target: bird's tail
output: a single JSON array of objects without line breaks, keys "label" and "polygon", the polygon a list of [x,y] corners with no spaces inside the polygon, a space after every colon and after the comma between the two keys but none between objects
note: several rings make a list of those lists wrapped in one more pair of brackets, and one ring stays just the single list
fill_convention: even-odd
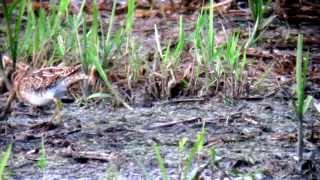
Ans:
[{"label": "bird's tail", "polygon": [[89,76],[83,73],[78,73],[76,74],[72,74],[74,75],[67,77],[69,78],[64,79],[66,80],[66,84],[69,86],[71,86],[71,85],[80,81],[89,79]]},{"label": "bird's tail", "polygon": [[80,81],[84,80],[88,80],[90,85],[93,86],[96,84],[98,78],[98,74],[96,68],[92,67],[89,73],[89,75],[88,75],[83,72],[79,72],[79,70],[78,69],[77,73],[69,74],[71,75],[66,78],[67,83],[69,86]]}]

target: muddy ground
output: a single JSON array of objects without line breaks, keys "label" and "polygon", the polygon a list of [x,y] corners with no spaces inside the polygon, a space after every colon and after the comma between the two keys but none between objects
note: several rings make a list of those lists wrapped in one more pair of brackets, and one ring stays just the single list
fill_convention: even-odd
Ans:
[{"label": "muddy ground", "polygon": [[[134,111],[123,108],[114,108],[109,101],[91,102],[85,106],[75,103],[65,104],[63,112],[63,121],[58,127],[48,124],[54,107],[47,107],[46,113],[42,112],[36,116],[28,114],[29,106],[23,107],[16,105],[8,120],[0,123],[0,151],[4,151],[8,144],[14,142],[14,147],[7,171],[7,179],[104,179],[113,175],[121,179],[162,179],[154,148],[155,144],[159,145],[171,178],[177,179],[180,171],[179,167],[190,150],[198,134],[204,126],[206,130],[206,138],[205,147],[193,165],[193,169],[206,165],[209,159],[209,148],[216,148],[219,157],[217,161],[218,166],[205,166],[201,176],[205,179],[216,179],[226,177],[234,179],[240,179],[246,177],[250,174],[258,179],[320,179],[320,155],[319,146],[320,128],[319,115],[312,106],[306,117],[305,161],[298,166],[296,160],[296,126],[294,106],[294,48],[297,44],[291,41],[290,37],[294,36],[299,32],[303,32],[309,40],[306,44],[311,53],[311,64],[315,74],[308,85],[307,92],[319,99],[318,71],[319,67],[319,47],[315,39],[320,30],[318,26],[312,25],[290,26],[277,18],[255,48],[249,50],[250,62],[248,66],[249,82],[256,82],[261,77],[262,81],[250,91],[250,95],[233,101],[227,101],[219,95],[201,98],[187,97],[181,97],[174,99],[155,101],[152,107],[142,107],[143,103],[134,103]],[[164,38],[178,38],[178,15],[172,15],[164,21],[163,17],[153,17],[141,19],[137,19],[134,32],[145,49],[141,53],[146,55],[154,53],[154,24],[156,23]],[[247,13],[242,16],[226,14],[217,17],[216,26],[218,33],[224,28],[228,31],[237,28],[244,30],[252,29],[252,23]],[[45,145],[48,168],[40,169],[37,163],[42,137]],[[186,31],[192,31],[198,12],[185,14],[186,22]],[[183,138],[188,138],[187,149],[185,153],[178,152],[178,142]],[[4,104],[7,94],[2,94],[0,98],[0,103]],[[137,92],[135,96],[140,96],[144,92]]]},{"label": "muddy ground", "polygon": [[[46,124],[38,125],[49,120],[50,116],[31,117],[24,115],[19,115],[9,118],[7,125],[2,125],[2,131],[0,142],[2,151],[14,138],[14,148],[8,169],[9,179],[39,179],[44,177],[48,179],[104,179],[109,173],[116,173],[118,177],[130,179],[145,179],[143,171],[146,171],[151,179],[158,179],[160,175],[159,167],[155,157],[154,144],[159,144],[171,177],[175,179],[178,174],[179,158],[182,154],[178,152],[178,141],[185,137],[189,139],[189,148],[195,139],[197,132],[201,131],[204,122],[207,131],[205,149],[215,147],[218,153],[220,170],[215,168],[212,172],[209,167],[201,175],[206,179],[223,177],[223,173],[230,174],[232,170],[238,169],[241,173],[256,173],[257,177],[264,179],[301,179],[295,167],[296,139],[295,115],[290,101],[284,101],[279,98],[269,98],[256,101],[240,101],[232,105],[225,104],[216,99],[200,102],[191,102],[185,103],[169,102],[157,103],[153,108],[135,108],[133,112],[123,108],[112,109],[104,103],[88,107],[80,107],[75,104],[66,105],[64,112],[63,124],[58,127],[50,127]],[[320,163],[318,147],[312,141],[309,134],[307,140],[305,157],[310,160],[303,166],[304,176],[319,178],[318,170]],[[48,163],[48,167],[42,171],[37,164],[41,137],[44,137]],[[205,150],[200,156],[195,166],[203,165],[209,160]],[[315,128],[319,128],[319,121],[315,123]],[[307,120],[317,118],[309,116]],[[241,177],[245,175],[229,176],[234,177]]]}]

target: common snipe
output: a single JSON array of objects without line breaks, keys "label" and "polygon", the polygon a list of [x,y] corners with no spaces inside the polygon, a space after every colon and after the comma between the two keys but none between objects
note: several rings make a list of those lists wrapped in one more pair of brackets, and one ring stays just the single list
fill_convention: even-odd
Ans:
[{"label": "common snipe", "polygon": [[27,102],[34,106],[43,106],[49,104],[53,102],[56,104],[56,107],[52,120],[60,120],[62,105],[60,98],[65,95],[68,90],[69,86],[75,83],[89,78],[85,73],[81,71],[81,64],[65,67],[48,67],[37,70],[31,70],[30,66],[23,63],[18,63],[17,68],[13,76],[13,89],[14,93],[18,98],[21,101]]},{"label": "common snipe", "polygon": [[30,71],[28,67],[24,69],[19,69],[15,75],[14,80],[14,88],[16,91],[17,95],[20,100],[26,101],[33,105],[37,106],[41,106],[45,105],[62,97],[67,91],[70,85],[77,82],[88,78],[88,76],[81,72],[81,65],[74,65],[76,66],[64,67],[50,67],[44,68],[34,71]]}]

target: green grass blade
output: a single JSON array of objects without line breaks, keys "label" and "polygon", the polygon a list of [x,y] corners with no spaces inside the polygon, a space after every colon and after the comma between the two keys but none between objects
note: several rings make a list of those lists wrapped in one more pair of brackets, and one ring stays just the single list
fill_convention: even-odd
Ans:
[{"label": "green grass blade", "polygon": [[80,26],[80,22],[83,21],[83,12],[86,2],[86,0],[83,0],[79,11],[77,15],[76,20],[77,23],[75,23],[79,26]]},{"label": "green grass blade", "polygon": [[305,78],[303,72],[303,36],[299,34],[297,44],[296,64],[296,78],[297,86],[296,90],[297,96],[297,106],[296,108],[299,119],[303,117],[303,112],[304,98]]},{"label": "green grass blade", "polygon": [[185,138],[180,139],[178,145],[179,152],[183,152],[185,149],[188,139],[189,138],[183,137]]},{"label": "green grass blade", "polygon": [[40,154],[39,160],[37,162],[38,167],[42,170],[45,170],[46,167],[47,169],[48,163],[46,155],[45,145],[44,141],[44,137],[42,137],[41,141],[40,150],[39,154]]},{"label": "green grass blade", "polygon": [[126,52],[128,52],[128,50],[130,43],[129,41],[131,41],[132,30],[133,28],[135,16],[136,6],[136,0],[128,0],[128,10],[126,20],[126,24],[125,31],[127,40],[126,43]]},{"label": "green grass blade", "polygon": [[178,65],[177,64],[183,51],[185,47],[186,41],[186,37],[185,33],[184,28],[183,16],[180,16],[179,23],[179,36],[178,43],[173,53],[173,58],[172,58],[174,62],[173,63],[174,65]]},{"label": "green grass blade", "polygon": [[209,20],[208,39],[208,48],[209,54],[208,52],[209,58],[210,59],[208,60],[213,61],[215,49],[216,49],[215,44],[215,38],[214,21],[214,11],[213,7],[214,3],[213,0],[210,0],[210,4],[209,17],[208,22]]},{"label": "green grass blade", "polygon": [[125,30],[128,36],[130,35],[128,34],[131,34],[134,22],[135,15],[136,5],[136,0],[128,0],[128,10],[126,20],[127,18],[126,24],[126,26]]},{"label": "green grass blade", "polygon": [[229,62],[234,69],[237,67],[240,54],[240,49],[237,47],[239,38],[239,34],[234,33],[229,39],[227,43],[226,56],[227,61],[229,61]]},{"label": "green grass blade", "polygon": [[309,63],[308,61],[308,57],[303,57],[303,37],[300,33],[298,36],[297,44],[296,65],[296,81],[297,85],[296,89],[297,99],[296,107],[297,119],[298,134],[297,151],[298,159],[300,163],[303,158],[303,150],[304,146],[303,137],[304,136],[303,131],[304,130],[303,126],[303,122],[304,114],[307,110],[307,109],[311,102],[310,98],[305,101],[305,86],[307,78],[308,68]]},{"label": "green grass blade", "polygon": [[59,4],[58,9],[56,11],[52,11],[53,15],[52,16],[53,24],[52,22],[51,32],[51,36],[53,36],[60,31],[61,25],[61,21],[63,16],[68,13],[68,8],[70,4],[70,0],[61,0]]},{"label": "green grass blade", "polygon": [[[109,20],[109,24],[106,37],[104,44],[105,45],[104,52],[104,57],[106,60],[108,56],[109,58],[114,42],[111,42],[110,39],[112,31],[114,21],[115,13],[117,2],[117,0],[113,0],[113,4],[112,9],[111,16]],[[103,61],[103,66],[104,66],[108,63],[105,61]],[[116,45],[119,43],[115,43]]]},{"label": "green grass blade", "polygon": [[189,154],[187,158],[185,167],[184,172],[185,177],[187,175],[188,175],[191,169],[193,162],[197,155],[203,148],[203,146],[205,142],[205,137],[206,133],[205,130],[203,130],[197,134],[197,138],[195,143],[192,148],[190,153]]},{"label": "green grass blade", "polygon": [[113,25],[115,14],[116,7],[117,3],[117,0],[113,0],[113,4],[112,9],[111,16],[109,20],[109,25],[107,33],[106,40],[105,39],[106,44],[109,44],[110,37],[112,32]]},{"label": "green grass blade", "polygon": [[256,40],[257,33],[259,28],[259,26],[261,19],[258,18],[256,21],[252,32],[250,33],[249,38],[246,43],[244,47],[245,50],[247,50],[251,44],[253,44]]},{"label": "green grass blade", "polygon": [[10,144],[7,149],[5,153],[2,156],[0,163],[0,179],[2,179],[4,175],[6,166],[7,166],[12,150],[12,144]]},{"label": "green grass blade", "polygon": [[68,12],[68,8],[70,4],[71,0],[61,0],[59,5],[58,12],[58,16],[60,16],[60,17],[64,15],[64,14]]},{"label": "green grass blade", "polygon": [[169,179],[168,175],[168,171],[166,167],[165,168],[165,163],[163,158],[162,158],[159,145],[155,145],[154,148],[156,155],[157,160],[159,164],[160,169],[162,177],[164,180],[168,180]]},{"label": "green grass blade", "polygon": [[304,102],[303,114],[305,114],[308,110],[311,104],[312,104],[313,98],[312,96],[308,95]]},{"label": "green grass blade", "polygon": [[27,55],[31,55],[34,50],[34,29],[36,25],[36,22],[34,12],[32,8],[32,4],[28,1],[27,12],[27,16],[28,20],[25,27],[23,39],[22,44],[21,42],[22,47],[20,49],[20,54]]},{"label": "green grass blade", "polygon": [[[82,24],[84,28],[85,26],[84,19],[86,18],[83,15],[83,10],[85,6],[86,0],[84,0],[81,5],[79,12],[76,17],[76,19],[77,20],[73,21],[73,31],[76,37],[75,36],[77,43],[77,49],[81,62],[84,68],[85,64],[86,65],[85,61],[84,54],[81,44],[81,41],[79,33],[79,28],[80,28]],[[86,28],[82,29],[82,30],[86,30],[84,29]],[[87,70],[86,68],[83,69]],[[82,31],[84,32],[86,31]],[[84,39],[86,39],[85,37]]]}]

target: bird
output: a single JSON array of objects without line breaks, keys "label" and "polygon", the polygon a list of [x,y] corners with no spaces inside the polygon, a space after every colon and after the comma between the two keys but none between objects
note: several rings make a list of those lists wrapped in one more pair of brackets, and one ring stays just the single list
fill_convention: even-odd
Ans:
[{"label": "bird", "polygon": [[61,102],[61,98],[65,95],[69,87],[75,83],[81,81],[90,79],[88,75],[87,75],[82,71],[81,64],[77,64],[69,66],[56,66],[41,68],[37,70],[32,70],[28,64],[22,63],[18,63],[16,70],[13,74],[13,96],[17,96],[19,101],[26,102],[30,104],[35,107],[39,107],[47,105],[54,102],[55,104],[55,110],[51,120],[54,124],[59,124],[61,117],[61,111],[63,107],[63,103]]},{"label": "bird", "polygon": [[14,87],[17,93],[18,99],[29,102],[31,104],[37,106],[41,106],[46,105],[52,101],[65,95],[67,91],[69,86],[79,81],[84,80],[89,78],[86,74],[80,72],[81,70],[81,65],[74,65],[76,66],[64,67],[50,67],[44,68],[34,71],[29,71],[28,68],[24,69],[20,69],[14,78]]}]

